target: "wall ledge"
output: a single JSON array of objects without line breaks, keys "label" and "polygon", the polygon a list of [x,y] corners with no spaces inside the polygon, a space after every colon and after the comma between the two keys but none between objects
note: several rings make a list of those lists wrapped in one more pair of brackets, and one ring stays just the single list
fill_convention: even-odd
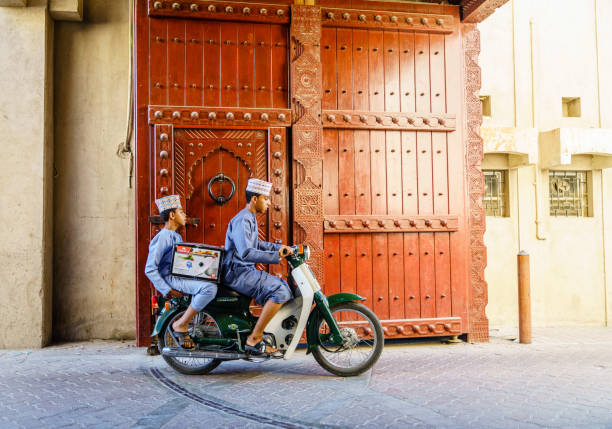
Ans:
[{"label": "wall ledge", "polygon": [[536,129],[532,128],[492,127],[481,127],[481,135],[483,139],[485,154],[505,154],[509,155],[509,161],[512,160],[512,167],[517,167],[523,165],[536,164],[538,161],[538,133]]},{"label": "wall ledge", "polygon": [[27,0],[0,0],[0,7],[27,7]]},{"label": "wall ledge", "polygon": [[83,0],[50,0],[49,5],[49,13],[52,19],[59,21],[83,21]]},{"label": "wall ledge", "polygon": [[572,157],[575,155],[591,155],[593,158],[593,169],[600,169],[612,167],[612,129],[590,128],[559,128],[549,131],[540,133],[539,144],[539,148],[541,163],[541,168],[545,169],[560,166],[572,165]]}]

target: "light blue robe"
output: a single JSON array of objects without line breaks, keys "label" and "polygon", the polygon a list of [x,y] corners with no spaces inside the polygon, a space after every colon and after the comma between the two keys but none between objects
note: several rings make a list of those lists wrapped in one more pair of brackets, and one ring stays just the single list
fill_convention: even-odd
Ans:
[{"label": "light blue robe", "polygon": [[271,300],[276,303],[284,303],[292,298],[291,290],[285,281],[264,271],[255,268],[255,263],[270,264],[276,264],[280,263],[279,251],[282,245],[258,240],[258,229],[256,215],[244,207],[230,222],[227,229],[225,243],[225,254],[223,262],[224,283],[235,290],[254,299],[257,304],[262,305],[267,301]]},{"label": "light blue robe", "polygon": [[173,289],[192,296],[191,306],[198,311],[202,310],[216,295],[217,291],[217,285],[212,282],[175,277],[170,274],[173,254],[173,249],[175,244],[183,241],[182,236],[175,231],[164,228],[153,238],[149,246],[149,253],[145,268],[145,273],[158,291],[165,296]]}]

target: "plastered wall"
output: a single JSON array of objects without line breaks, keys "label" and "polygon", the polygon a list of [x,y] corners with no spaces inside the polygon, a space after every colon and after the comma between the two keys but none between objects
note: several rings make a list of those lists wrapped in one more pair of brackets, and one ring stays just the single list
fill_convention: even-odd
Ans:
[{"label": "plastered wall", "polygon": [[[534,127],[544,130],[562,127],[612,127],[612,79],[605,77],[612,75],[612,51],[608,46],[612,36],[612,28],[607,24],[612,18],[612,2],[605,0],[591,0],[578,3],[572,0],[511,0],[478,26],[481,32],[481,51],[479,62],[482,68],[482,84],[481,95],[491,95],[493,115],[489,118],[484,118],[483,126],[501,126]],[[561,118],[562,105],[560,97],[581,97],[582,113],[581,118]]]},{"label": "plastered wall", "polygon": [[[591,155],[572,156],[572,164],[555,169],[591,171],[591,216],[582,218],[549,216],[548,171],[539,164],[514,167],[506,154],[486,154],[482,169],[508,169],[509,193],[509,218],[488,217],[485,238],[488,254],[485,275],[488,284],[489,301],[487,313],[492,327],[518,326],[516,255],[523,248],[531,255],[532,318],[534,326],[605,325],[612,322],[611,281],[612,183],[610,169],[594,169]],[[492,116],[484,119],[483,127],[504,127],[535,128],[540,132],[558,128],[612,128],[612,52],[608,46],[612,38],[612,31],[606,23],[612,19],[612,2],[602,0],[581,2],[579,6],[571,0],[511,0],[480,25],[482,45],[480,62],[483,72],[482,94],[491,96]],[[564,118],[561,113],[561,97],[581,97],[581,114],[580,118]],[[536,174],[540,174],[540,233],[536,232]]]},{"label": "plastered wall", "polygon": [[54,202],[55,220],[53,334],[55,340],[80,340],[92,338],[133,338],[135,334],[134,252],[134,190],[129,188],[129,160],[119,158],[116,153],[119,144],[125,140],[128,96],[129,34],[129,1],[85,0],[83,23],[57,22],[55,40],[55,195]]},{"label": "plastered wall", "polygon": [[0,215],[2,219],[0,223],[0,295],[3,301],[0,323],[0,348],[21,348],[40,347],[49,343],[51,339],[52,230],[52,170],[53,148],[52,121],[52,93],[53,25],[48,16],[44,1],[31,0],[28,8],[0,8],[0,26],[3,36],[0,41],[0,122],[2,155],[0,159]]}]

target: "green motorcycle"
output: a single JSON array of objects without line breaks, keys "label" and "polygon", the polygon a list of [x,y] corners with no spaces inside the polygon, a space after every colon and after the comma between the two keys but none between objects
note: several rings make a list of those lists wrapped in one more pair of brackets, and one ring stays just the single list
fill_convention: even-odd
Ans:
[{"label": "green motorcycle", "polygon": [[306,335],[307,350],[324,369],[338,376],[356,376],[370,369],[380,357],[384,344],[382,325],[375,314],[361,302],[365,299],[353,293],[339,293],[326,297],[307,263],[310,253],[308,245],[293,246],[293,254],[286,256],[290,269],[289,283],[293,286],[295,298],[285,304],[269,323],[264,333],[264,341],[279,351],[269,356],[251,357],[244,349],[246,339],[258,320],[249,310],[251,299],[220,283],[216,298],[196,315],[188,331],[195,344],[194,349],[184,349],[177,344],[171,333],[171,324],[180,317],[190,304],[190,297],[165,299],[156,297],[160,309],[152,337],[157,336],[160,353],[171,367],[183,374],[207,374],[224,361],[241,359],[258,362],[272,358],[291,359],[305,331]]}]

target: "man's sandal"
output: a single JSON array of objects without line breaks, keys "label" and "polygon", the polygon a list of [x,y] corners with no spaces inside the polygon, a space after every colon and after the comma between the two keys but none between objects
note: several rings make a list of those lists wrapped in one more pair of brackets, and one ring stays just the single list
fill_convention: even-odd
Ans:
[{"label": "man's sandal", "polygon": [[190,349],[194,348],[194,343],[188,332],[182,332],[176,331],[170,327],[170,333],[175,342],[182,348],[186,349]]},{"label": "man's sandal", "polygon": [[277,352],[278,350],[267,351],[266,348],[270,346],[273,350],[273,347],[265,343],[263,340],[252,346],[245,343],[245,352],[252,356],[265,356],[273,354]]}]

